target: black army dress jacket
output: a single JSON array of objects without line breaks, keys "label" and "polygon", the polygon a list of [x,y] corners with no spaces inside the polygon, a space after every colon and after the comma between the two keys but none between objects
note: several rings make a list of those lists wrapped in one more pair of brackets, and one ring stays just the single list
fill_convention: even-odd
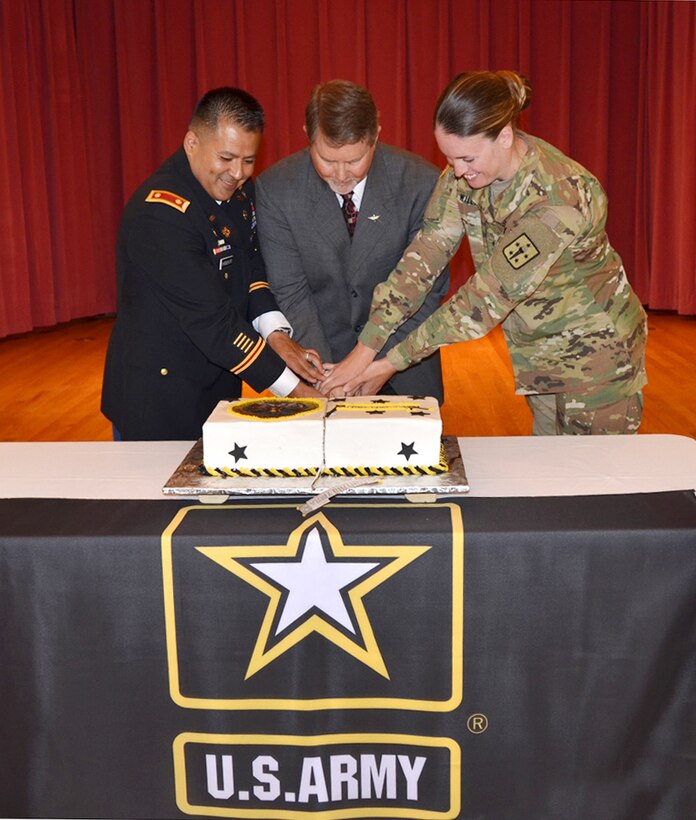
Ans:
[{"label": "black army dress jacket", "polygon": [[102,395],[102,410],[126,440],[191,440],[200,437],[203,423],[219,400],[240,397],[242,379],[261,392],[282,374],[285,364],[250,325],[259,315],[278,308],[268,286],[264,265],[257,243],[253,182],[249,179],[229,202],[218,205],[194,178],[183,148],[170,157],[134,194],[124,210],[117,241],[118,304],[116,320],[107,352]]}]

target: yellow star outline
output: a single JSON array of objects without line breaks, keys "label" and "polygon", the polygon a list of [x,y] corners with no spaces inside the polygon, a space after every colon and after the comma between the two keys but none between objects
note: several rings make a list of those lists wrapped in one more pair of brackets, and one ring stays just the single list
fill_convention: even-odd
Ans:
[{"label": "yellow star outline", "polygon": [[[345,546],[338,528],[329,521],[323,513],[317,513],[292,531],[286,544],[230,547],[196,547],[200,552],[268,596],[269,602],[245,677],[246,680],[275,660],[313,632],[318,633],[387,679],[389,675],[380,651],[362,599],[367,594],[429,550],[431,546],[395,545]],[[363,646],[343,633],[319,614],[313,613],[272,647],[268,648],[270,634],[283,594],[254,570],[237,560],[245,558],[297,557],[304,534],[317,525],[325,530],[334,557],[391,558],[389,562],[352,587],[347,593],[354,612]]]}]

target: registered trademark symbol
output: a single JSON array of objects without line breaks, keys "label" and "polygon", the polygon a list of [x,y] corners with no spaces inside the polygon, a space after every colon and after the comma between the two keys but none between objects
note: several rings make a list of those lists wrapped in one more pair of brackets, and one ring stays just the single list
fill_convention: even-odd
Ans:
[{"label": "registered trademark symbol", "polygon": [[485,732],[488,727],[488,718],[483,714],[479,713],[475,713],[470,715],[467,721],[467,728],[471,733],[478,734]]}]

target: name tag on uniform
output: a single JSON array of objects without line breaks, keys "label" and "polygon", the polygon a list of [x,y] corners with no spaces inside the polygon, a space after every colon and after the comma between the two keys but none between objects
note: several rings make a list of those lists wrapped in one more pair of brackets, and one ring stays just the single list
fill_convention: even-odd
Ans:
[{"label": "name tag on uniform", "polygon": [[234,259],[233,255],[229,255],[231,256],[224,257],[219,260],[219,269],[221,270],[226,267],[233,263],[233,259]]}]

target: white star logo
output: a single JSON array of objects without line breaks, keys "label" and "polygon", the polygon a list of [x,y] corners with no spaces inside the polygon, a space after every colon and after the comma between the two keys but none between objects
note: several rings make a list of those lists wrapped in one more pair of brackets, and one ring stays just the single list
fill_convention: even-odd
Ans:
[{"label": "white star logo", "polygon": [[318,530],[315,526],[307,535],[304,548],[299,562],[265,563],[253,563],[249,565],[289,591],[275,631],[276,635],[313,609],[319,610],[351,632],[356,633],[341,591],[377,567],[379,563],[327,562]]},{"label": "white star logo", "polygon": [[340,532],[322,513],[317,513],[291,532],[287,544],[281,545],[226,547],[196,547],[200,552],[268,596],[269,602],[245,677],[249,678],[311,634],[318,633],[384,677],[389,677],[363,602],[364,597],[432,547],[425,546],[388,545],[352,546],[344,545]]}]

